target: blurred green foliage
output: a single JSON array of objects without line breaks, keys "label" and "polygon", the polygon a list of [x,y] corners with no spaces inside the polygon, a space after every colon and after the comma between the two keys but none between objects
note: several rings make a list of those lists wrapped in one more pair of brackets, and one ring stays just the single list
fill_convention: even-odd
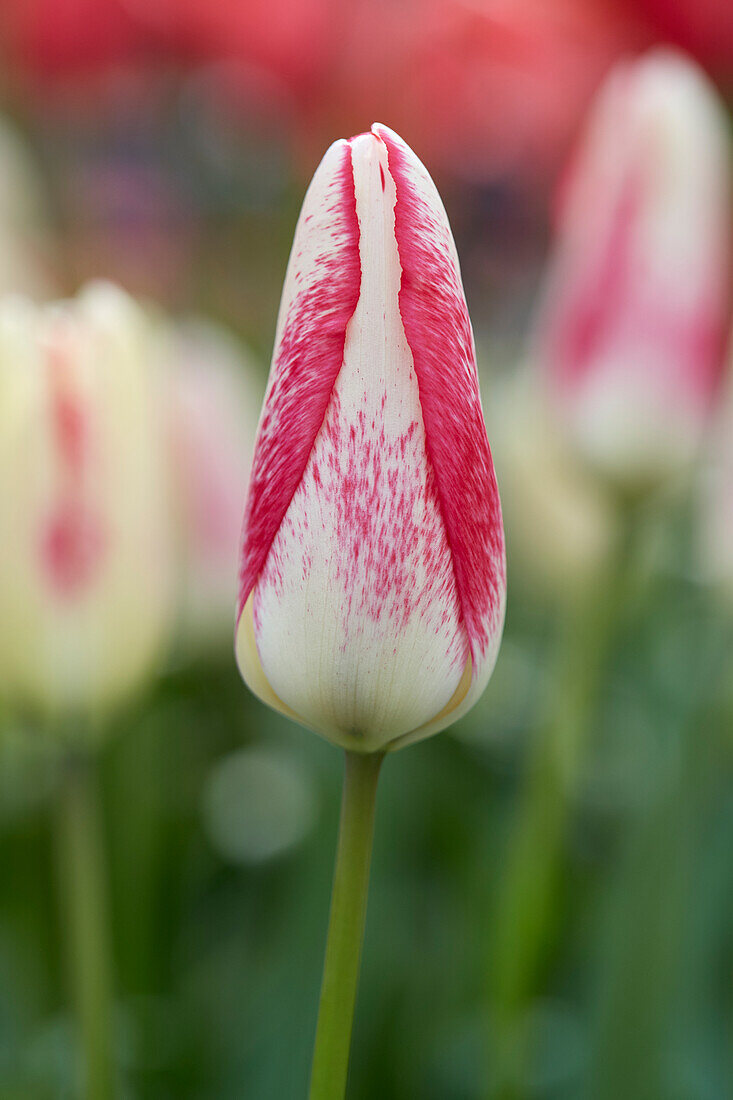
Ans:
[{"label": "blurred green foliage", "polygon": [[[373,874],[351,1078],[352,1100],[520,1098],[528,1100],[721,1100],[732,1091],[733,963],[731,830],[733,826],[733,737],[730,689],[731,627],[705,591],[685,578],[684,557],[661,566],[654,547],[684,546],[685,521],[662,515],[646,521],[633,575],[586,712],[579,757],[559,788],[543,736],[572,720],[573,698],[557,700],[551,725],[543,717],[556,686],[558,650],[573,618],[565,607],[524,603],[521,584],[512,585],[505,643],[493,682],[481,703],[455,730],[387,759],[379,795]],[[326,924],[341,775],[339,751],[268,711],[247,694],[226,652],[218,660],[176,669],[135,709],[121,715],[99,758],[113,923],[116,984],[116,1040],[124,1096],[140,1100],[264,1100],[305,1095]],[[57,761],[38,733],[9,726],[3,737],[0,926],[0,1096],[12,1100],[76,1097],[74,1031],[66,994],[53,832]],[[218,812],[216,790],[248,791],[247,746],[276,763],[255,766],[250,812]],[[514,873],[526,885],[508,898],[508,861],[520,859]],[[547,859],[556,859],[545,888],[536,889]],[[228,760],[236,763],[231,779],[221,779]],[[292,803],[306,808],[299,828]]]}]

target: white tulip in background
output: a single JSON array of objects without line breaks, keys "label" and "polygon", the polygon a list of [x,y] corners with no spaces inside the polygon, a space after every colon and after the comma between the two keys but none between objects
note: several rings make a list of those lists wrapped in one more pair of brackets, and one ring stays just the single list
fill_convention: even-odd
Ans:
[{"label": "white tulip in background", "polygon": [[305,198],[286,275],[268,390],[259,429],[245,518],[237,644],[238,665],[248,685],[266,702],[348,749],[367,751],[398,747],[446,727],[472,706],[486,685],[495,662],[503,624],[505,596],[504,540],[498,493],[480,405],[474,346],[453,239],[441,200],[425,168],[404,142],[387,128],[376,124],[369,133],[335,143],[325,155]]},{"label": "white tulip in background", "polygon": [[719,389],[728,327],[730,232],[730,156],[728,123],[714,88],[695,63],[670,50],[656,50],[640,59],[617,65],[602,88],[587,120],[584,136],[567,177],[533,354],[572,445],[598,470],[626,488],[637,489],[685,469],[696,454]]},{"label": "white tulip in background", "polygon": [[5,298],[0,304],[0,679],[0,692],[12,703],[31,708],[51,718],[72,712],[96,717],[140,685],[155,666],[168,632],[172,607],[170,504],[162,424],[162,397],[152,363],[151,330],[146,316],[126,294],[109,284],[88,285],[74,300],[38,307],[20,297]]},{"label": "white tulip in background", "polygon": [[698,499],[699,509],[697,530],[699,561],[702,579],[724,592],[733,609],[733,368],[729,372],[725,397],[721,404],[717,420],[711,433],[702,469],[700,492]]},{"label": "white tulip in background", "polygon": [[164,339],[166,414],[170,435],[173,485],[177,532],[178,602],[177,640],[195,650],[231,641],[232,613],[237,597],[238,555],[242,521],[242,502],[246,495],[258,416],[264,388],[256,363],[227,330],[210,322],[191,320],[173,327]]},{"label": "white tulip in background", "polygon": [[565,601],[569,594],[586,590],[597,581],[613,553],[619,534],[619,521],[614,501],[604,486],[579,459],[569,445],[556,418],[538,393],[532,373],[524,370],[499,385],[495,383],[488,421],[497,473],[503,491],[505,528],[512,560],[538,592],[553,595]]}]

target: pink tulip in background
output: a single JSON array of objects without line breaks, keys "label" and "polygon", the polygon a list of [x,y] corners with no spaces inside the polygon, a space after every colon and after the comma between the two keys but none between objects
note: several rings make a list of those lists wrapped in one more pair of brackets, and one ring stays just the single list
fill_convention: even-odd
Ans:
[{"label": "pink tulip in background", "polygon": [[502,629],[505,598],[504,539],[498,493],[480,405],[473,339],[453,240],[442,203],[425,168],[401,139],[385,126],[373,125],[371,132],[331,145],[312,181],[300,216],[283,291],[271,374],[257,440],[244,527],[236,649],[240,669],[250,688],[264,700],[344,747],[360,750],[393,748],[445,728],[473,705],[492,674]]},{"label": "pink tulip in background", "polygon": [[636,486],[685,468],[697,449],[721,383],[729,315],[729,145],[725,116],[713,88],[695,64],[670,50],[659,50],[615,68],[594,104],[562,197],[557,236],[549,268],[535,352],[571,440],[589,462],[616,481]]}]

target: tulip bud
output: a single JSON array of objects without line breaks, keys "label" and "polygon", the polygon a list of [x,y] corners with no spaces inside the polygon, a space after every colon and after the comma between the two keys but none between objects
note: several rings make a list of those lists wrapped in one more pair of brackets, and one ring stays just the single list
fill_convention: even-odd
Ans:
[{"label": "tulip bud", "polygon": [[568,597],[597,584],[611,557],[619,536],[617,511],[612,496],[569,447],[556,419],[541,398],[530,372],[522,371],[512,376],[494,396],[489,423],[496,466],[505,494],[504,520],[512,560],[538,595],[552,595],[567,604]]},{"label": "tulip bud", "polygon": [[726,397],[720,406],[717,421],[710,435],[705,461],[703,465],[701,491],[699,496],[698,555],[702,579],[720,589],[726,596],[729,606],[733,606],[733,373],[729,379]]},{"label": "tulip bud", "polygon": [[0,117],[0,293],[21,293],[37,300],[48,299],[53,293],[53,282],[45,261],[45,243],[48,238],[46,204],[39,171],[20,136],[4,117]]},{"label": "tulip bud", "polygon": [[147,321],[132,300],[112,286],[97,284],[85,289],[76,300],[40,308],[15,297],[0,302],[0,690],[15,703],[33,707],[51,717],[78,711],[94,717],[137,686],[153,665],[165,633],[170,607],[170,554],[159,395],[152,379]]},{"label": "tulip bud", "polygon": [[669,50],[657,50],[640,60],[617,66],[600,92],[565,188],[554,254],[551,259],[536,354],[547,373],[550,389],[573,443],[593,466],[626,488],[645,487],[684,468],[694,457],[721,379],[728,318],[729,183],[727,127],[724,114],[705,75],[691,62]]},{"label": "tulip bud", "polygon": [[262,387],[254,364],[227,331],[212,324],[191,320],[170,333],[165,352],[166,403],[171,444],[173,486],[175,495],[179,568],[177,595],[179,624],[176,633],[192,647],[212,645],[231,637],[231,611],[237,595],[237,562],[242,516],[242,502],[247,490]]},{"label": "tulip bud", "polygon": [[397,747],[443,729],[471,707],[486,685],[495,662],[503,624],[505,597],[504,538],[497,487],[481,409],[473,339],[454,244],[443,205],[425,168],[398,135],[376,123],[370,133],[337,142],[327,151],[306,195],[285,280],[272,367],[256,444],[244,525],[236,648],[240,671],[253,691],[269,704],[348,749],[368,751]]}]

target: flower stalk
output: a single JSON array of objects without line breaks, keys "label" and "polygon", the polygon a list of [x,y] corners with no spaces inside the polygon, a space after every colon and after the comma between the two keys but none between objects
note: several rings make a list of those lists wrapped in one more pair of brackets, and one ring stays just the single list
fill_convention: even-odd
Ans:
[{"label": "flower stalk", "polygon": [[93,759],[85,755],[68,761],[58,793],[58,859],[66,918],[69,975],[75,1003],[83,1061],[83,1095],[89,1100],[113,1100],[116,1094],[112,1031],[112,974],[99,810]]},{"label": "flower stalk", "polygon": [[346,750],[344,780],[338,842],[311,1080],[310,1100],[341,1100],[345,1096],[352,1028],[365,921],[372,848],[377,785],[383,753],[362,754]]}]

